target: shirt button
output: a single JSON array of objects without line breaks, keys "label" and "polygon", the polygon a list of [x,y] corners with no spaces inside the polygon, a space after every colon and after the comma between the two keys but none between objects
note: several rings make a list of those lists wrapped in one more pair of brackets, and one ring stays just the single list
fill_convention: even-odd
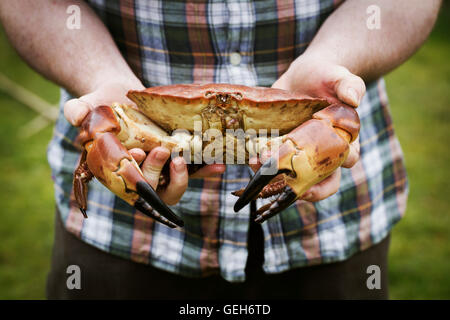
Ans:
[{"label": "shirt button", "polygon": [[235,66],[239,65],[241,61],[241,55],[237,52],[233,52],[232,54],[231,52],[230,59],[230,63]]}]

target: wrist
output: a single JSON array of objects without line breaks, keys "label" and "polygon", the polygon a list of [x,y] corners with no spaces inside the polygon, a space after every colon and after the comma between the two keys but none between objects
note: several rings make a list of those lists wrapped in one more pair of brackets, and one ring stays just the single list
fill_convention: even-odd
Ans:
[{"label": "wrist", "polygon": [[342,64],[338,57],[332,53],[308,48],[304,53],[296,58],[291,64],[289,68],[300,70],[300,69],[305,68],[309,69],[314,68],[320,67],[321,69],[327,66],[335,66],[337,65],[342,66]]},{"label": "wrist", "polygon": [[[121,74],[110,74],[108,75],[104,73],[97,73],[95,76],[87,77],[79,83],[73,81],[69,86],[65,86],[68,91],[75,97],[81,97],[92,93],[100,90],[103,88],[112,86],[116,87],[118,91],[126,92],[131,89],[136,90],[141,90],[145,88],[140,80],[132,73],[129,77],[124,76]],[[90,81],[86,81],[86,78],[90,79]]]},{"label": "wrist", "polygon": [[334,61],[326,59],[326,57],[318,54],[305,52],[294,60],[283,75],[275,82],[274,87],[280,88],[291,91],[299,90],[298,85],[307,86],[312,82],[316,85],[320,85],[316,81],[319,75],[323,73],[323,70],[333,69],[336,64]]},{"label": "wrist", "polygon": [[93,80],[90,85],[89,92],[93,92],[98,90],[106,86],[114,85],[119,88],[123,88],[123,90],[127,92],[127,91],[132,89],[136,90],[140,90],[144,89],[144,85],[142,83],[132,72],[126,73],[115,72],[115,73],[106,72],[104,73],[97,73],[95,78]]},{"label": "wrist", "polygon": [[351,72],[348,68],[339,63],[331,57],[309,52],[302,55],[292,62],[287,71],[274,83],[274,87],[284,89],[290,91],[297,91],[313,97],[327,97],[335,101],[339,100],[356,107],[359,103],[365,91],[365,86],[363,80],[359,77]]},{"label": "wrist", "polygon": [[359,62],[358,58],[350,51],[343,50],[339,48],[324,48],[323,46],[313,44],[309,46],[303,54],[297,58],[294,62],[299,61],[296,63],[304,65],[307,64],[311,64],[318,65],[324,67],[328,66],[329,67],[336,66],[343,67],[350,71],[352,74],[360,76],[362,75],[362,66]]}]

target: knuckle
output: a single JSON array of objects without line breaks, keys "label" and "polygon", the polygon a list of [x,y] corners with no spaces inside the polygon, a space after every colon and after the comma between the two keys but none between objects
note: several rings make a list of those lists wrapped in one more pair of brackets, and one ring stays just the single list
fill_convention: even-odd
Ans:
[{"label": "knuckle", "polygon": [[161,172],[161,169],[162,168],[151,165],[148,165],[142,170],[145,175],[152,178],[153,180],[158,179]]},{"label": "knuckle", "polygon": [[144,177],[150,185],[154,188],[156,187],[159,181],[160,172],[158,171],[147,170],[143,170],[143,173]]}]

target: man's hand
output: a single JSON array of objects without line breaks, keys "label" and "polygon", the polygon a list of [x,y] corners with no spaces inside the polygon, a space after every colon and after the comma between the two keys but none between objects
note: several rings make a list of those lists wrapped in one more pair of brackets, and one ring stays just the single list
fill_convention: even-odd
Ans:
[{"label": "man's hand", "polygon": [[[365,1],[355,0],[347,0],[340,5],[338,9],[331,14],[322,25],[305,52],[293,62],[286,73],[281,76],[279,80],[274,83],[273,87],[289,90],[297,90],[308,95],[329,97],[333,100],[339,100],[356,107],[365,93],[365,87],[361,77],[367,82],[375,80],[401,64],[418,49],[428,36],[437,17],[441,0],[431,0],[427,1],[415,0],[374,0],[369,3],[378,7],[382,15],[382,25],[380,29],[374,30],[367,28],[367,8],[369,4]],[[303,199],[311,201],[317,201],[325,198],[338,191],[341,170],[337,170],[333,175],[313,187],[303,195]],[[359,159],[359,142],[351,144],[351,152],[343,167],[350,167]]]},{"label": "man's hand", "polygon": [[[128,151],[140,165],[145,178],[152,187],[156,190],[163,201],[169,205],[174,205],[180,200],[186,189],[188,184],[188,174],[186,164],[182,157],[173,158],[170,164],[170,184],[162,191],[157,189],[160,174],[164,165],[170,158],[170,151],[163,147],[158,147],[150,151],[148,155],[141,149],[135,148]],[[110,105],[115,102],[131,105],[135,104],[125,96],[129,89],[144,90],[143,84],[136,82],[132,85],[126,85],[119,83],[107,83],[98,87],[96,90],[77,99],[68,100],[64,107],[64,114],[67,120],[74,126],[80,126],[83,120],[86,116],[95,106],[104,105]],[[195,177],[203,177],[212,176],[223,173],[225,169],[225,165],[209,165],[196,172]]]},{"label": "man's hand", "polygon": [[[355,107],[359,105],[360,101],[365,93],[365,85],[363,80],[359,77],[353,74],[344,67],[333,63],[324,61],[319,58],[301,56],[293,62],[289,68],[273,85],[273,87],[290,91],[296,91],[308,95],[316,97],[326,97],[333,101],[341,101]],[[321,182],[315,185],[302,195],[301,199],[314,202],[327,198],[338,191],[340,183],[341,172],[340,167],[330,176]],[[350,168],[359,160],[359,138],[350,145],[350,152],[342,167]]]}]

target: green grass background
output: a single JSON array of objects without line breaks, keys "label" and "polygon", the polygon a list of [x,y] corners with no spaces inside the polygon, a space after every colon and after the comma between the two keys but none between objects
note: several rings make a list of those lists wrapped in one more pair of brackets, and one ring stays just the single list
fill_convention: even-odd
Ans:
[{"label": "green grass background", "polygon": [[[450,9],[447,5],[441,12],[437,25],[428,41],[410,60],[387,76],[386,80],[396,131],[403,146],[410,183],[410,194],[406,216],[394,229],[392,237],[389,274],[391,299],[450,299],[450,200],[449,175],[450,152],[449,148],[450,96]],[[46,149],[52,133],[51,125],[28,139],[20,138],[20,129],[36,116],[34,112],[0,91],[0,299],[43,299],[52,246],[54,209],[53,190],[50,170],[46,158]],[[57,86],[45,80],[24,64],[7,42],[4,33],[0,28],[0,72],[51,103],[58,102],[59,92]]]}]

